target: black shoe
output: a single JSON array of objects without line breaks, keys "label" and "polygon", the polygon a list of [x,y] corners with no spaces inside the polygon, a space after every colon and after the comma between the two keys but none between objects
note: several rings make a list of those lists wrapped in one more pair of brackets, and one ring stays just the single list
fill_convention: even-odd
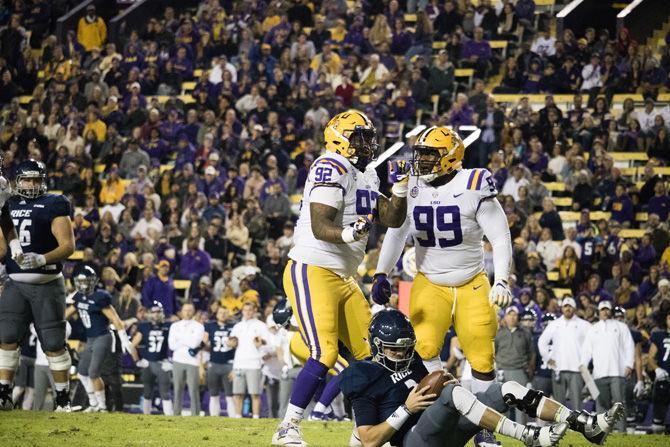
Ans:
[{"label": "black shoe", "polygon": [[70,401],[69,390],[63,390],[61,391],[56,391],[55,406],[55,412],[72,412]]},{"label": "black shoe", "polygon": [[6,385],[2,384],[4,385],[0,385],[0,411],[6,411],[13,410],[14,406],[12,398],[12,389],[10,385]]},{"label": "black shoe", "polygon": [[602,445],[609,434],[618,421],[624,416],[624,411],[623,404],[616,402],[606,413],[597,414],[593,415],[585,411],[579,412],[574,412],[569,416],[567,420],[572,430],[582,433],[585,438],[592,443]]}]

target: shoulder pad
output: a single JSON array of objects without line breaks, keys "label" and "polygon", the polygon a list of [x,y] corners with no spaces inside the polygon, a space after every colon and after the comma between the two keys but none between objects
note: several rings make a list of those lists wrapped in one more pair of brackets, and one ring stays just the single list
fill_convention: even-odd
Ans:
[{"label": "shoulder pad", "polygon": [[316,160],[310,168],[309,176],[309,180],[315,183],[342,183],[349,173],[350,169],[337,159],[324,155]]},{"label": "shoulder pad", "polygon": [[70,217],[71,213],[71,205],[69,200],[63,195],[48,194],[43,197],[49,209],[54,217],[65,216]]},{"label": "shoulder pad", "polygon": [[478,192],[481,196],[488,197],[496,196],[498,193],[492,174],[486,169],[471,169],[467,178],[465,188],[466,190]]},{"label": "shoulder pad", "polygon": [[342,372],[342,379],[340,383],[340,387],[343,393],[350,397],[365,395],[371,386],[384,372],[384,368],[377,364],[368,360],[354,362]]},{"label": "shoulder pad", "polygon": [[103,308],[111,305],[112,299],[111,295],[107,292],[102,290],[99,290],[94,293],[93,299]]}]

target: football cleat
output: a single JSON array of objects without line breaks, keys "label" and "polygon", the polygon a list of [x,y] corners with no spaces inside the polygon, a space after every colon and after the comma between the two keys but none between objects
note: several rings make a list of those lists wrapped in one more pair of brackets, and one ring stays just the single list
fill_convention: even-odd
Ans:
[{"label": "football cleat", "polygon": [[12,388],[8,385],[0,385],[0,411],[6,411],[13,410],[14,404],[12,398]]},{"label": "football cleat", "polygon": [[592,443],[602,445],[614,426],[624,415],[624,407],[622,403],[616,402],[606,413],[597,414],[593,415],[585,411],[579,412],[574,412],[569,416],[567,420],[572,430],[582,433],[585,438]]},{"label": "football cleat", "polygon": [[549,447],[556,446],[566,433],[569,426],[567,422],[564,422],[542,427],[527,426],[522,436],[522,442],[528,447]]},{"label": "football cleat", "polygon": [[349,447],[361,447],[362,445],[358,431],[356,426],[354,426],[349,442]]},{"label": "football cleat", "polygon": [[272,446],[282,446],[305,447],[309,445],[303,441],[301,431],[299,425],[291,422],[288,422],[280,424],[272,438]]},{"label": "football cleat", "polygon": [[69,413],[73,411],[71,407],[69,392],[68,390],[62,390],[60,391],[56,391],[55,406],[55,412]]},{"label": "football cleat", "polygon": [[309,416],[308,420],[313,421],[322,421],[327,422],[332,421],[336,419],[332,411],[330,412],[325,413],[316,411],[312,411]]},{"label": "football cleat", "polygon": [[94,413],[101,412],[101,411],[100,407],[96,406],[90,406],[83,410],[83,413]]},{"label": "football cleat", "polygon": [[496,439],[494,434],[490,431],[486,430],[482,430],[475,435],[473,442],[476,447],[497,447],[502,444]]}]

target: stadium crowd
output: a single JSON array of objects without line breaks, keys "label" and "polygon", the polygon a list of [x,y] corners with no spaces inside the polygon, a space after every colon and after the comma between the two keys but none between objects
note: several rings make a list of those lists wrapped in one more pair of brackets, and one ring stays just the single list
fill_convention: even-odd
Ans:
[{"label": "stadium crowd", "polygon": [[[336,1],[204,1],[194,10],[166,7],[162,15],[146,19],[146,26],[108,42],[105,22],[91,7],[62,42],[39,24],[48,16],[49,2],[13,0],[0,5],[0,142],[4,155],[3,173],[10,178],[18,162],[31,157],[47,164],[49,187],[71,198],[78,259],[70,264],[65,276],[80,262],[95,265],[120,317],[131,333],[160,306],[167,321],[192,320],[204,328],[218,321],[234,334],[221,341],[226,374],[219,372],[220,384],[206,378],[210,349],[200,349],[201,341],[169,339],[174,363],[156,371],[163,402],[169,401],[168,369],[173,368],[174,390],[189,386],[191,411],[199,413],[201,384],[212,396],[223,388],[229,415],[261,414],[259,396],[265,386],[269,417],[281,414],[297,363],[288,351],[289,334],[271,321],[272,310],[282,293],[282,276],[298,206],[293,196],[301,194],[310,165],[320,152],[324,125],[332,115],[353,106],[362,109],[375,123],[381,142],[395,142],[403,128],[417,123],[481,126],[481,140],[467,151],[465,167],[487,167],[494,174],[514,243],[514,274],[510,279],[516,306],[501,313],[501,328],[516,327],[515,312],[537,341],[549,318],[571,310],[590,324],[599,321],[599,311],[608,306],[633,331],[639,364],[626,366],[629,421],[643,421],[654,371],[644,369],[650,339],[656,331],[666,331],[670,304],[670,261],[667,180],[654,170],[669,163],[670,106],[656,103],[657,95],[668,87],[669,58],[635,42],[624,28],[616,35],[589,28],[579,37],[567,28],[559,37],[550,33],[549,18],[536,14],[533,0],[473,3],[465,1]],[[648,157],[640,183],[622,173],[611,152],[645,152]],[[121,410],[120,372],[137,371],[131,361],[116,355],[105,368],[114,392],[109,408]],[[531,345],[526,359],[509,359],[508,370],[523,370],[527,383],[541,370],[551,380],[551,371]],[[370,237],[369,252],[358,281],[369,285],[378,258],[382,230]],[[569,210],[580,214],[577,222],[564,222],[547,184],[563,184]],[[525,97],[509,107],[495,100],[495,94],[546,94],[545,105],[538,110]],[[644,94],[644,106],[627,99],[621,111],[611,105],[615,93]],[[455,77],[456,69],[474,69],[472,86]],[[458,362],[457,341],[443,356],[449,367]],[[569,108],[554,102],[553,94],[575,94]],[[491,40],[507,41],[506,59],[490,47]],[[81,324],[73,319],[71,340],[82,340]],[[400,265],[394,275],[396,284],[410,278]],[[219,399],[210,397],[209,413],[220,414]],[[486,85],[502,71],[502,77],[490,95]],[[484,265],[492,275],[493,263],[489,245]],[[621,236],[631,229],[643,230],[639,236]],[[581,407],[581,387],[571,400]],[[251,394],[249,409],[243,398]]]}]

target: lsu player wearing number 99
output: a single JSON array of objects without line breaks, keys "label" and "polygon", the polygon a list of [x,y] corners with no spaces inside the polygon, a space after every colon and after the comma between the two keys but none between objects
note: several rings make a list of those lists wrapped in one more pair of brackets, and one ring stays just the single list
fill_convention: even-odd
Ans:
[{"label": "lsu player wearing number 99", "polygon": [[[433,126],[419,134],[413,148],[412,175],[410,179],[407,218],[401,228],[388,230],[383,244],[372,289],[373,300],[381,304],[386,302],[390,293],[387,275],[401,254],[408,234],[414,239],[417,271],[410,294],[410,319],[417,336],[416,349],[429,372],[441,369],[442,364],[439,357],[445,335],[453,323],[465,356],[472,366],[473,380],[472,393],[485,391],[494,379],[494,340],[497,329],[497,319],[494,304],[505,308],[512,300],[507,284],[512,255],[510,235],[505,214],[496,197],[497,191],[490,172],[485,169],[461,169],[465,148],[461,139],[456,132],[446,127]],[[495,274],[495,284],[492,290],[484,271],[483,256],[483,238],[484,234],[493,246]]]},{"label": "lsu player wearing number 99", "polygon": [[[71,359],[65,345],[65,286],[62,272],[62,263],[75,251],[74,236],[70,218],[71,208],[69,201],[62,195],[46,194],[46,171],[43,163],[35,160],[25,160],[17,168],[14,190],[17,195],[8,200],[11,217],[19,235],[20,247],[25,254],[6,258],[7,271],[10,279],[5,286],[0,299],[0,408],[6,400],[6,391],[12,380],[19,358],[18,345],[25,336],[32,321],[42,347],[46,354],[55,385],[56,395],[56,411],[70,411],[69,386],[68,379]],[[14,253],[13,243],[10,239],[10,247]]]},{"label": "lsu player wearing number 99", "polygon": [[333,117],[324,129],[325,154],[316,159],[311,167],[305,187],[294,238],[295,246],[291,249],[283,280],[286,293],[297,320],[300,331],[310,350],[310,356],[297,378],[286,413],[271,441],[273,445],[304,446],[299,426],[306,408],[329,370],[334,367],[338,356],[338,340],[342,341],[357,360],[370,356],[370,349],[365,340],[371,316],[370,307],[353,277],[364,256],[367,238],[373,216],[377,215],[381,223],[389,227],[399,227],[404,220],[406,213],[407,178],[397,178],[390,200],[379,193],[379,180],[374,169],[366,169],[376,155],[377,149],[376,131],[370,120],[360,111],[348,110]]}]

